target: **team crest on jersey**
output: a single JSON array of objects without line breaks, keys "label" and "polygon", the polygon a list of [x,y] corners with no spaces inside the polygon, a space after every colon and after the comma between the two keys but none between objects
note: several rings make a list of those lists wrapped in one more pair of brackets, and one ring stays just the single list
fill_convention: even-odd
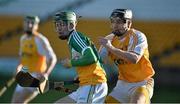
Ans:
[{"label": "team crest on jersey", "polygon": [[72,52],[72,59],[80,59],[78,58],[82,57],[82,55],[74,49],[72,47],[71,52],[72,50],[71,54]]}]

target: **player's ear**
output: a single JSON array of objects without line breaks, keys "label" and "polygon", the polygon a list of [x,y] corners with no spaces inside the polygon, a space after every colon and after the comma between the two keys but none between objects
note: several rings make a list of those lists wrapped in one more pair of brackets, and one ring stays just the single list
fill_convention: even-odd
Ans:
[{"label": "player's ear", "polygon": [[75,29],[76,25],[76,23],[74,22],[70,22],[69,24],[69,28],[70,30]]},{"label": "player's ear", "polygon": [[127,22],[128,26],[128,28],[131,28],[132,22],[132,20],[128,20]]},{"label": "player's ear", "polygon": [[73,29],[74,28],[74,24],[72,23],[70,23],[70,29]]}]

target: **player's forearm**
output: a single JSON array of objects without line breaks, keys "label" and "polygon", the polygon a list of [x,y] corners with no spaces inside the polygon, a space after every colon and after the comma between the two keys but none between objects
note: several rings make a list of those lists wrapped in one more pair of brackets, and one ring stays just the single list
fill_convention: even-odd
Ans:
[{"label": "player's forearm", "polygon": [[97,58],[92,49],[90,48],[89,48],[85,50],[83,56],[81,58],[77,59],[72,59],[71,61],[71,65],[74,66],[84,66],[92,64],[97,62]]},{"label": "player's forearm", "polygon": [[111,47],[106,47],[109,51],[119,58],[125,60],[127,62],[135,64],[136,63],[139,61],[139,56],[136,54],[132,52],[124,51],[120,49],[113,47],[115,46],[109,46]]},{"label": "player's forearm", "polygon": [[52,59],[51,57],[47,63],[47,69],[45,73],[49,76],[56,64],[57,60],[58,59],[54,56]]},{"label": "player's forearm", "polygon": [[90,58],[83,57],[83,59],[82,57],[80,61],[79,59],[77,60],[72,59],[71,62],[72,66],[76,66],[74,67],[79,66],[84,66],[92,64],[96,62],[91,56],[91,58],[89,57]]}]

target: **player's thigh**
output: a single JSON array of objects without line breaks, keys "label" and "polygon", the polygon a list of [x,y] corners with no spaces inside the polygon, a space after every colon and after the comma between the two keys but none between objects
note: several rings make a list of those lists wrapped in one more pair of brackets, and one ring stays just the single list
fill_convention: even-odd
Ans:
[{"label": "player's thigh", "polygon": [[107,83],[100,83],[102,84],[97,84],[95,87],[95,91],[93,95],[93,99],[92,102],[95,103],[103,103],[104,102],[106,97],[108,93],[108,88]]},{"label": "player's thigh", "polygon": [[62,98],[61,98],[55,102],[55,104],[64,103],[76,103],[76,101],[71,98],[72,97],[66,96]]},{"label": "player's thigh", "polygon": [[151,77],[151,79],[147,80],[146,84],[142,86],[137,87],[132,95],[130,99],[130,102],[134,103],[139,102],[140,103],[149,104],[150,102],[150,100],[153,94],[154,81]]},{"label": "player's thigh", "polygon": [[78,96],[77,103],[104,103],[105,99],[107,95],[108,91],[107,83],[102,83],[94,85],[89,85],[83,86],[78,89]]},{"label": "player's thigh", "polygon": [[17,86],[14,93],[12,98],[12,102],[14,103],[18,102],[16,103],[24,102],[28,102],[34,98],[34,97],[38,95],[38,90],[35,88],[25,88],[18,85]]},{"label": "player's thigh", "polygon": [[138,87],[131,96],[130,98],[130,102],[132,103],[143,104],[147,104],[149,103],[146,103],[150,101],[149,96],[148,90],[144,87]]},{"label": "player's thigh", "polygon": [[150,100],[152,98],[154,89],[154,80],[155,79],[152,78],[148,79],[148,80],[146,84],[146,87],[149,93]]},{"label": "player's thigh", "polygon": [[102,83],[102,84],[93,85],[89,85],[81,86],[74,92],[69,95],[69,97],[75,101],[75,102],[80,103],[99,103],[104,102],[106,96],[108,91],[107,92],[108,88],[106,83]]}]

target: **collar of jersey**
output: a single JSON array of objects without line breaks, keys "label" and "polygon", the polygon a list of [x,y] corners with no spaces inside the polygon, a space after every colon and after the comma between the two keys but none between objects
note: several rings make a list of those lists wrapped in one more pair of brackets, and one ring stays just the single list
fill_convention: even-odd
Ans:
[{"label": "collar of jersey", "polygon": [[72,36],[76,31],[77,30],[72,30],[70,33],[68,40],[68,45]]}]

